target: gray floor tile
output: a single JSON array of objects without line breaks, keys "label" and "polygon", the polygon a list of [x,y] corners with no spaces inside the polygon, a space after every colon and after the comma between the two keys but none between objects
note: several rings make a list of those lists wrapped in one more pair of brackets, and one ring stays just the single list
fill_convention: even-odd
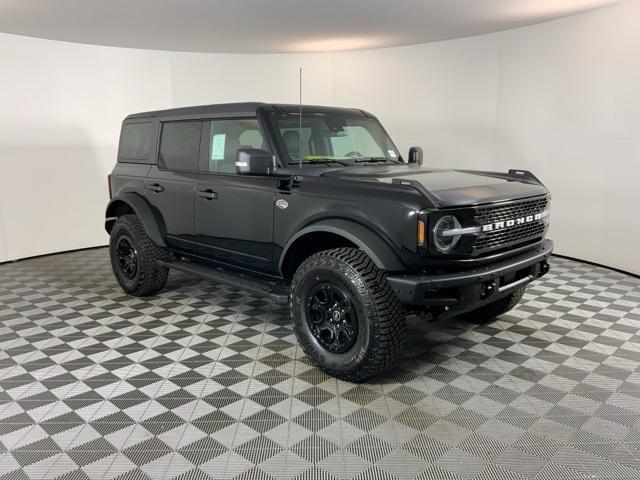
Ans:
[{"label": "gray floor tile", "polygon": [[492,324],[479,325],[463,319],[433,325],[410,319],[407,355],[391,373],[358,385],[337,381],[312,366],[295,342],[287,310],[243,292],[172,272],[167,288],[151,298],[130,298],[119,289],[111,273],[106,249],[95,249],[0,265],[0,478],[123,479],[342,479],[346,478],[493,479],[640,478],[640,461],[640,280],[604,269],[554,257],[551,273],[529,287],[521,305]]}]

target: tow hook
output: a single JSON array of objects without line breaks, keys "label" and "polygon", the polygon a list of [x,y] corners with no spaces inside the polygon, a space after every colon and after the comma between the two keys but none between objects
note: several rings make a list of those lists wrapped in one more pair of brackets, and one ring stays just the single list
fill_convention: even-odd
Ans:
[{"label": "tow hook", "polygon": [[495,290],[496,286],[495,280],[491,280],[483,283],[482,286],[481,299],[485,299],[492,295]]},{"label": "tow hook", "polygon": [[539,276],[543,276],[545,274],[549,271],[550,266],[547,260],[545,260],[540,263],[540,272]]}]

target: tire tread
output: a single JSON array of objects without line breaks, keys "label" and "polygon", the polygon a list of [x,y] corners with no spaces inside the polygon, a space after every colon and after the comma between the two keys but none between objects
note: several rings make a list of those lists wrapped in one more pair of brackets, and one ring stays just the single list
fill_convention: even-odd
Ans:
[{"label": "tire tread", "polygon": [[[352,280],[358,290],[369,302],[369,320],[375,322],[371,344],[365,356],[356,369],[349,371],[338,371],[319,365],[321,369],[330,375],[352,382],[358,382],[379,374],[393,365],[401,353],[405,342],[406,318],[404,308],[386,280],[385,273],[379,269],[364,251],[354,248],[343,247],[319,252],[306,259],[297,270],[292,281],[290,299],[292,315],[293,315],[293,293],[307,271],[317,267],[327,267],[337,269]],[[311,357],[311,350],[306,338],[295,332],[306,355]]]},{"label": "tire tread", "polygon": [[165,286],[168,277],[169,269],[160,264],[160,260],[167,258],[167,251],[153,243],[147,234],[141,221],[135,214],[127,214],[118,217],[112,231],[112,239],[113,233],[119,231],[118,227],[122,226],[128,231],[136,245],[138,253],[140,273],[136,285],[132,288],[128,288],[120,279],[117,273],[118,266],[115,263],[115,259],[111,256],[112,267],[121,286],[128,294],[135,296],[147,296],[158,292]]}]

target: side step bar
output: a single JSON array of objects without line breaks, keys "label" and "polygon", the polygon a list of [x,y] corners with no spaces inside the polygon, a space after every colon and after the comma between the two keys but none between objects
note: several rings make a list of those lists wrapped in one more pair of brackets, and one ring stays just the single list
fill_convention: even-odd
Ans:
[{"label": "side step bar", "polygon": [[249,276],[239,272],[228,270],[226,271],[220,267],[214,267],[185,260],[174,259],[176,260],[162,260],[161,264],[169,268],[175,269],[183,272],[200,276],[216,282],[221,283],[261,296],[265,296],[275,303],[282,305],[288,305],[289,290],[287,285],[264,279]]}]

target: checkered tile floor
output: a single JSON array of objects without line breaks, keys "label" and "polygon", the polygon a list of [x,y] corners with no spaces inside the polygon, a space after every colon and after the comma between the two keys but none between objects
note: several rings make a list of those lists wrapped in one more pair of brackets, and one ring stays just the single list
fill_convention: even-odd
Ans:
[{"label": "checkered tile floor", "polygon": [[361,385],[340,382],[321,373],[304,357],[292,333],[287,311],[238,291],[172,272],[168,287],[157,296],[141,299],[128,297],[118,289],[110,270],[106,248],[0,265],[0,478],[255,479],[289,478],[312,479],[372,478],[471,479],[640,479],[640,281],[608,270],[554,258],[551,274],[529,287],[521,306],[489,325],[475,325],[469,319],[437,325],[411,321],[410,343],[400,367],[383,377]]}]

